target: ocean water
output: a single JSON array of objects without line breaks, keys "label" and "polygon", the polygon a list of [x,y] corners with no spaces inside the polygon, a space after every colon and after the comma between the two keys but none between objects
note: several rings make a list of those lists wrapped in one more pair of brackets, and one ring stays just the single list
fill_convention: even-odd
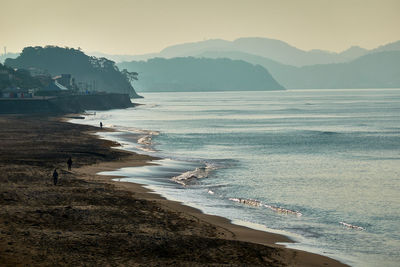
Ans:
[{"label": "ocean water", "polygon": [[[298,242],[287,246],[323,254],[354,266],[399,266],[400,258],[400,89],[366,89],[362,90],[293,90],[274,92],[163,93],[145,93],[144,99],[134,100],[144,105],[132,109],[106,111],[87,116],[84,120],[72,120],[77,123],[98,125],[101,120],[106,127],[113,127],[121,132],[101,133],[102,137],[118,141],[125,149],[162,157],[157,166],[150,166],[135,168],[124,168],[112,173],[125,176],[124,180],[145,184],[162,195],[198,208],[207,213],[224,216],[237,223],[287,235]],[[137,144],[135,138],[139,134],[140,140]]]}]

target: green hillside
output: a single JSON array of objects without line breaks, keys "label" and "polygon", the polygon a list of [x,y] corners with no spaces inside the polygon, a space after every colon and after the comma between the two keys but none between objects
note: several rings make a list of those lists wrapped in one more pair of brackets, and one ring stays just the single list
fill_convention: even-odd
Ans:
[{"label": "green hillside", "polygon": [[23,69],[13,70],[15,69],[2,65],[0,62],[0,92],[5,89],[8,88],[32,89],[38,89],[42,88],[46,86],[50,83],[50,77],[32,77],[28,71]]},{"label": "green hillside", "polygon": [[266,69],[261,66],[256,66],[241,60],[221,59],[211,59],[187,57],[169,59],[159,58],[150,59],[147,61],[140,61],[124,62],[117,65],[121,68],[127,69],[130,71],[135,71],[139,73],[140,79],[137,83],[137,90],[143,92],[182,91],[234,91],[247,90],[251,91],[270,90],[280,90],[284,89],[280,84],[275,81]]},{"label": "green hillside", "polygon": [[371,53],[360,57],[352,61],[345,63],[312,65],[310,66],[296,67],[279,63],[270,59],[250,54],[235,51],[231,52],[209,51],[197,55],[198,57],[217,58],[227,58],[243,60],[254,64],[258,64],[266,68],[277,81],[288,89],[345,88],[400,88],[400,51],[388,51]]},{"label": "green hillside", "polygon": [[24,48],[20,56],[14,59],[6,58],[5,65],[15,68],[32,69],[53,75],[59,75],[64,73],[71,74],[75,79],[76,84],[89,84],[93,90],[115,93],[126,93],[134,97],[138,97],[129,80],[116,66],[114,62],[104,58],[89,57],[79,50],[71,48],[64,48],[53,46],[48,46],[44,47],[28,47]]}]

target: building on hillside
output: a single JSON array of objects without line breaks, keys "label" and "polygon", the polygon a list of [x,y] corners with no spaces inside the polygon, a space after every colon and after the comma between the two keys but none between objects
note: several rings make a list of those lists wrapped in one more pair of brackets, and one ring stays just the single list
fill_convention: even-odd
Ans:
[{"label": "building on hillside", "polygon": [[73,79],[71,74],[63,74],[53,77],[53,80],[57,81],[59,84],[67,88],[68,89],[72,89],[73,87]]},{"label": "building on hillside", "polygon": [[68,88],[72,88],[73,84],[73,82],[72,75],[70,74],[61,74],[61,79],[58,80],[59,83],[64,86]]},{"label": "building on hillside", "polygon": [[57,81],[57,79],[54,80],[47,86],[45,90],[48,91],[68,91],[68,88],[64,86]]}]

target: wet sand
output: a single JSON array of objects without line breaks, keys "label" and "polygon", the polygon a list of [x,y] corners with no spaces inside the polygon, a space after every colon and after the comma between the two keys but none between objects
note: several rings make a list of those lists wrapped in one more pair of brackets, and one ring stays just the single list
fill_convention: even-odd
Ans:
[{"label": "wet sand", "polygon": [[[278,242],[289,242],[286,237],[231,224],[228,219],[204,214],[197,210],[163,198],[137,184],[111,181],[111,177],[96,175],[99,171],[112,170],[123,167],[150,164],[155,158],[114,149],[119,144],[97,138],[92,134],[99,128],[68,123],[57,118],[17,116],[0,116],[0,266],[28,265],[33,266],[75,265],[98,266],[244,266],[345,266],[335,260],[315,254],[284,248],[273,243]],[[52,183],[52,173],[55,167],[59,168],[59,182],[55,187]],[[72,171],[68,171],[66,163],[70,155],[73,161]]]}]

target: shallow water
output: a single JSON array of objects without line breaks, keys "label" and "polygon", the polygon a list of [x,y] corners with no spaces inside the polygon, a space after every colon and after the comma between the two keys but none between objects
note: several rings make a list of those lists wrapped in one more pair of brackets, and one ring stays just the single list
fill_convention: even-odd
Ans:
[{"label": "shallow water", "polygon": [[[225,216],[242,224],[256,225],[291,236],[299,243],[288,246],[315,252],[335,258],[355,266],[398,266],[400,258],[400,90],[394,89],[370,89],[366,90],[300,90],[273,92],[166,93],[151,93],[143,94],[145,98],[135,101],[146,104],[133,109],[105,111],[76,122],[98,125],[99,121],[123,131],[122,133],[108,133],[103,136],[123,143],[125,149],[134,150],[142,149],[146,153],[166,158],[157,167],[125,168],[115,173],[126,175],[128,180],[146,184],[171,199],[183,201],[208,213]],[[132,133],[140,133],[144,138],[138,147]]]}]

